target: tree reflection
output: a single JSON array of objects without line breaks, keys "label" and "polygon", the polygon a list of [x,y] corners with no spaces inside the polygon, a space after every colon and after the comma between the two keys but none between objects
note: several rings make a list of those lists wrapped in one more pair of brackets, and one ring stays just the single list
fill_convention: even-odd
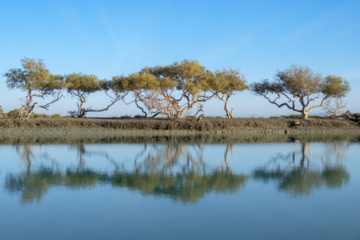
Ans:
[{"label": "tree reflection", "polygon": [[[272,181],[276,182],[279,190],[282,191],[287,192],[294,196],[303,195],[309,195],[314,189],[318,189],[323,187],[332,188],[337,188],[342,186],[347,183],[349,179],[349,175],[345,168],[341,165],[343,158],[344,147],[347,147],[342,143],[333,143],[332,152],[327,151],[320,156],[315,156],[314,160],[310,159],[309,143],[301,143],[301,151],[297,152],[295,151],[286,155],[280,154],[276,157],[270,160],[269,164],[264,167],[256,169],[253,174],[254,179],[266,182]],[[320,158],[322,161],[322,166],[318,167],[312,167],[311,163],[315,161],[316,157]],[[331,162],[332,156],[335,156],[335,162]],[[284,166],[284,162],[291,163]]]},{"label": "tree reflection", "polygon": [[[94,187],[104,183],[113,187],[122,187],[141,192],[142,194],[147,195],[165,196],[177,201],[186,202],[195,202],[210,192],[218,193],[237,192],[240,187],[244,185],[247,179],[246,175],[240,175],[232,174],[228,161],[228,156],[231,151],[232,145],[228,145],[225,151],[223,164],[215,168],[208,166],[203,158],[203,149],[201,145],[185,145],[179,144],[157,145],[150,145],[144,144],[143,148],[137,153],[133,155],[133,167],[129,169],[119,167],[118,161],[110,157],[108,153],[104,151],[89,151],[82,143],[75,146],[79,163],[76,167],[67,168],[66,171],[61,171],[55,167],[47,167],[31,168],[31,160],[34,156],[30,145],[18,147],[24,150],[18,152],[24,160],[29,158],[26,172],[18,174],[8,174],[5,181],[5,187],[9,192],[16,193],[20,193],[23,202],[30,202],[41,199],[51,187],[62,186],[73,189]],[[114,163],[114,167],[112,171],[106,172],[91,169],[86,166],[85,156],[90,156],[92,155],[98,155]]]}]

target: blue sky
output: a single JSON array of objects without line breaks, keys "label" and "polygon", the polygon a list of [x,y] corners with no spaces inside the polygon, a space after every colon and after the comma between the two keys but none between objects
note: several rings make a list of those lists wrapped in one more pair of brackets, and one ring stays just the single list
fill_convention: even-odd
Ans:
[{"label": "blue sky", "polygon": [[[307,66],[324,75],[333,74],[341,76],[350,81],[351,91],[345,99],[348,109],[353,112],[360,112],[358,96],[360,92],[360,1],[330,1],[161,1],[34,1],[0,0],[0,104],[6,112],[20,105],[20,98],[25,96],[23,92],[7,89],[3,74],[11,68],[18,68],[23,57],[42,59],[52,74],[66,74],[77,72],[96,75],[102,79],[109,79],[113,76],[136,72],[146,66],[163,65],[186,59],[197,60],[209,70],[219,70],[230,67],[239,69],[245,76],[249,83],[273,78],[277,70],[282,70],[293,64]],[[241,117],[254,116],[268,116],[294,113],[284,108],[279,109],[263,98],[247,92],[240,92],[229,101],[235,116]],[[135,106],[118,103],[107,112],[88,116],[110,116],[133,115],[140,113]],[[68,110],[76,110],[76,100],[67,95],[65,98],[50,107],[48,114],[59,113],[66,115]],[[226,116],[221,101],[212,100],[205,107],[205,115]],[[89,97],[88,106],[103,107],[109,100],[101,93]]]}]

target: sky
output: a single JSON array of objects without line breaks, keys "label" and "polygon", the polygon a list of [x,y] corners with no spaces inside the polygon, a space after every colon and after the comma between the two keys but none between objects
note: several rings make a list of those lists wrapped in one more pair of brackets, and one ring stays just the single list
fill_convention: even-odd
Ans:
[{"label": "sky", "polygon": [[[21,68],[20,60],[24,57],[42,59],[52,74],[82,73],[95,75],[102,79],[110,79],[114,76],[125,75],[137,72],[146,66],[166,65],[186,59],[196,60],[207,69],[212,71],[233,68],[238,69],[246,78],[248,84],[266,79],[273,79],[278,70],[283,70],[294,64],[310,67],[315,72],[324,75],[338,75],[349,81],[351,90],[344,101],[351,112],[360,112],[358,96],[360,92],[360,1],[333,0],[271,1],[236,1],[226,0],[218,1],[206,0],[158,1],[154,0],[112,1],[108,0],[94,1],[67,0],[55,1],[0,0],[0,103],[5,113],[21,106],[21,98],[26,97],[24,92],[7,88],[4,74],[12,68]],[[256,96],[249,91],[238,93],[229,100],[235,117],[265,117],[297,113],[285,108],[278,108],[260,96]],[[69,110],[76,110],[76,99],[66,94],[64,98],[52,105],[48,111],[40,110],[35,112],[42,113],[67,115]],[[87,116],[103,116],[114,117],[141,114],[135,105],[127,105],[118,102],[107,112],[90,114]],[[204,111],[207,116],[225,116],[222,101],[212,100],[205,104]],[[102,93],[95,93],[88,98],[87,106],[103,108],[110,100]],[[323,114],[323,108],[313,112]]]}]

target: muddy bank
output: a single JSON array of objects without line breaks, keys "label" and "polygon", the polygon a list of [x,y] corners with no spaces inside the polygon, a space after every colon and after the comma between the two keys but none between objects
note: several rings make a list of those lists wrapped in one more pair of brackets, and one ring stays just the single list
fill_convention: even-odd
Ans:
[{"label": "muddy bank", "polygon": [[76,127],[87,128],[123,129],[124,130],[175,130],[206,131],[212,131],[223,130],[228,131],[241,130],[264,131],[275,131],[300,129],[309,130],[335,129],[340,128],[360,128],[359,123],[347,120],[329,119],[321,119],[295,120],[278,118],[274,119],[256,118],[238,118],[234,119],[214,118],[204,118],[200,120],[196,119],[178,119],[174,120],[160,119],[95,119],[91,118],[87,119],[57,118],[44,118],[42,119],[0,119],[0,128],[22,128],[26,127],[37,128],[51,127],[62,128],[72,128]]},{"label": "muddy bank", "polygon": [[356,141],[360,141],[360,128],[354,128],[300,129],[277,130],[265,129],[251,129],[223,130],[206,131],[184,130],[129,130],[94,127],[73,127],[69,128],[53,127],[13,127],[9,128],[0,128],[0,144],[62,144],[85,143],[161,143],[176,142],[196,144],[205,143],[254,143],[277,142],[309,142]]}]

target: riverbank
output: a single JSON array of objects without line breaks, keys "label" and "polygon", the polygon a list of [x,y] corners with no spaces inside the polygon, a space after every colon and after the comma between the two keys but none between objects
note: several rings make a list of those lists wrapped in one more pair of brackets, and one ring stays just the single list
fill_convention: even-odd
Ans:
[{"label": "riverbank", "polygon": [[190,119],[173,120],[157,119],[32,119],[24,120],[0,119],[0,144],[57,144],[62,143],[66,144],[77,143],[152,143],[171,142],[194,143],[243,143],[266,142],[282,142],[305,141],[309,142],[320,141],[360,141],[360,126],[352,121],[342,120],[321,119],[301,120],[294,125],[293,120],[285,119],[233,119],[207,118],[199,121]]},{"label": "riverbank", "polygon": [[200,120],[189,118],[172,120],[164,119],[110,119],[88,118],[81,119],[67,118],[41,118],[39,119],[0,119],[0,129],[5,128],[12,128],[25,127],[40,128],[49,127],[70,128],[74,127],[89,128],[96,127],[110,129],[137,130],[179,130],[202,131],[207,131],[226,130],[230,131],[237,130],[252,130],[256,131],[301,129],[312,130],[327,129],[348,128],[352,128],[356,129],[360,128],[359,123],[347,120],[339,119],[316,119],[298,120],[279,118],[237,118],[233,119],[215,118],[204,118]]}]

